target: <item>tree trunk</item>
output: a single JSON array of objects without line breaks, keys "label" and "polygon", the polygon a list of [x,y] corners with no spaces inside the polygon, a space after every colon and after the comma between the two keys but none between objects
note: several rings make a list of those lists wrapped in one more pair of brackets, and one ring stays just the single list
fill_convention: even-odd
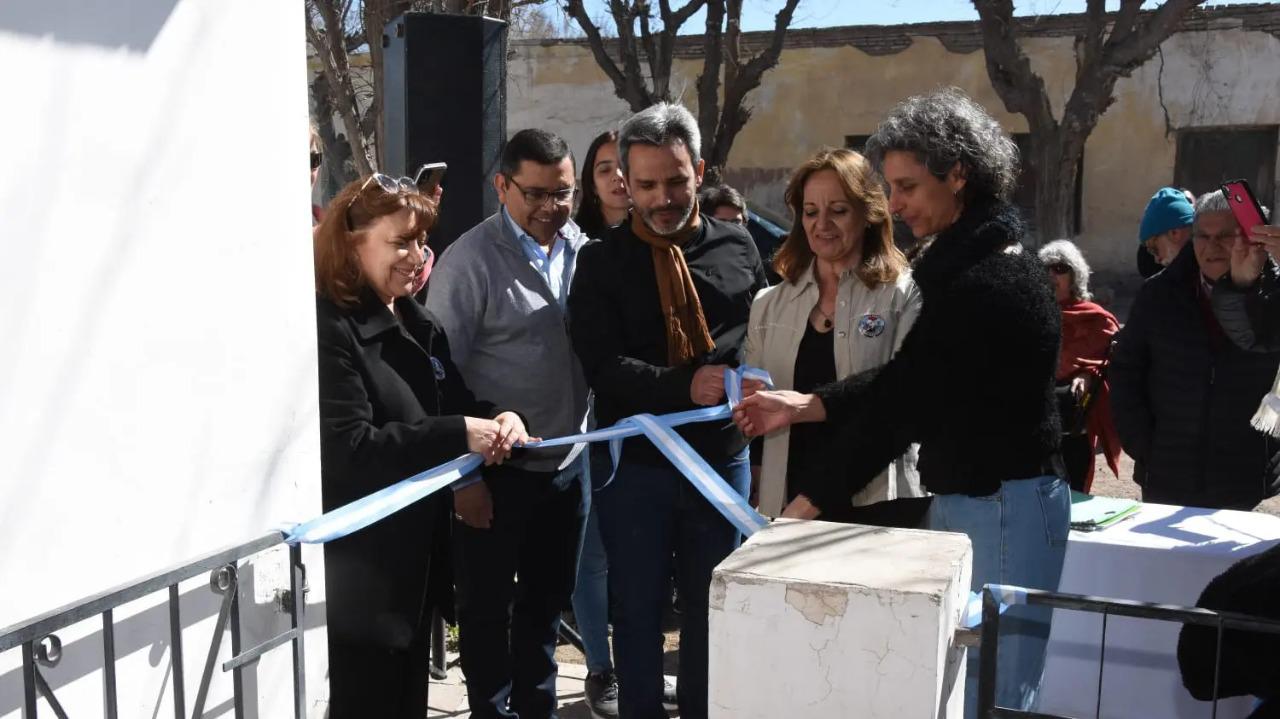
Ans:
[{"label": "tree trunk", "polygon": [[366,150],[358,116],[358,107],[351,79],[345,43],[344,25],[332,0],[315,0],[325,25],[323,35],[318,37],[309,26],[308,32],[320,57],[322,69],[329,85],[331,99],[335,102],[352,154],[353,162],[358,175],[370,174],[373,170]]},{"label": "tree trunk", "polygon": [[1074,220],[1076,209],[1075,184],[1079,157],[1068,157],[1064,154],[1059,132],[1044,131],[1031,133],[1032,145],[1029,166],[1023,170],[1033,172],[1036,179],[1034,228],[1025,241],[1029,247],[1038,247],[1049,241],[1068,238],[1075,234]]},{"label": "tree trunk", "polygon": [[355,179],[355,175],[348,166],[347,162],[351,157],[351,147],[336,133],[333,121],[335,111],[329,93],[329,86],[323,74],[316,77],[311,86],[315,117],[323,148],[324,158],[322,169],[321,185],[325,196],[325,202],[350,181]]}]

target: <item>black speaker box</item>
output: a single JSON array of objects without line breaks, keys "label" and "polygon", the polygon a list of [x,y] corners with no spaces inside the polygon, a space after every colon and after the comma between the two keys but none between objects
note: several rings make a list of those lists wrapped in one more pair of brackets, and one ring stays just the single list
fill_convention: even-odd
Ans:
[{"label": "black speaker box", "polygon": [[383,156],[385,174],[410,175],[423,164],[442,161],[448,164],[439,221],[431,234],[430,244],[437,254],[456,238],[500,208],[493,182],[506,138],[506,23],[486,17],[409,12],[387,25],[383,34],[384,60]]}]

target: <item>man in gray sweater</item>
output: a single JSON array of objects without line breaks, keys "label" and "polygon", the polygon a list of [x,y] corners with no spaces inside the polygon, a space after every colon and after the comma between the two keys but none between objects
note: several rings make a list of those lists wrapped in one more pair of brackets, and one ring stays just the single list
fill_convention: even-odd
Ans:
[{"label": "man in gray sweater", "polygon": [[[507,143],[494,184],[504,208],[457,239],[441,256],[430,282],[426,306],[444,328],[452,358],[475,396],[521,413],[531,434],[551,438],[585,430],[589,391],[567,333],[566,301],[579,250],[588,240],[569,219],[576,190],[573,158],[563,139],[542,130],[522,130]],[[454,552],[461,659],[473,718],[545,719],[555,714],[556,665],[554,655],[561,610],[570,603],[585,516],[582,490],[583,444],[567,448],[525,450],[503,464],[487,466],[475,482],[454,485],[455,526]]]}]

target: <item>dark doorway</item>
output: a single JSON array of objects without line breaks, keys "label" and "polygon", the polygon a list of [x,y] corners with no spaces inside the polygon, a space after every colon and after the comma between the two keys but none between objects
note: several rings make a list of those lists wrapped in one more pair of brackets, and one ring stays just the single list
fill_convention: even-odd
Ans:
[{"label": "dark doorway", "polygon": [[1213,191],[1224,181],[1241,178],[1246,179],[1261,203],[1268,204],[1274,202],[1276,188],[1277,126],[1240,128],[1236,127],[1200,128],[1179,131],[1175,167],[1174,183],[1177,187],[1189,189],[1197,195]]}]

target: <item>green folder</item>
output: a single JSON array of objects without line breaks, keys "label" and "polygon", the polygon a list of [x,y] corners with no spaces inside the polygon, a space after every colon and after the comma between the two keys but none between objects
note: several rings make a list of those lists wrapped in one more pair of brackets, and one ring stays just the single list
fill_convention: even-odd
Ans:
[{"label": "green folder", "polygon": [[1135,500],[1094,496],[1072,491],[1071,528],[1083,531],[1094,531],[1106,528],[1138,512],[1142,504]]}]

